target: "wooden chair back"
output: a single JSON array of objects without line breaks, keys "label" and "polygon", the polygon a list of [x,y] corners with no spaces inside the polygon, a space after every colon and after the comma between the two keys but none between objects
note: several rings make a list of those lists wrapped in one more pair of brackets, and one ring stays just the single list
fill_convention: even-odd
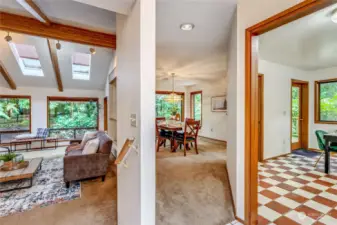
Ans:
[{"label": "wooden chair back", "polygon": [[157,117],[156,120],[156,136],[157,138],[160,134],[160,128],[159,130],[158,124],[166,121],[166,118],[164,117]]},{"label": "wooden chair back", "polygon": [[200,128],[200,121],[196,121],[192,119],[186,119],[185,123],[185,127],[184,138],[185,139],[188,137],[192,137],[196,139],[198,137],[198,133]]}]

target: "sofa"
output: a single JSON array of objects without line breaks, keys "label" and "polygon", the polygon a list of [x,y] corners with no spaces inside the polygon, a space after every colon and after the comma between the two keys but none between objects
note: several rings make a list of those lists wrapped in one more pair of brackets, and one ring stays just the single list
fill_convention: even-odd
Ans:
[{"label": "sofa", "polygon": [[91,154],[82,154],[83,148],[81,144],[73,144],[67,147],[66,152],[64,158],[64,180],[68,189],[71,181],[76,181],[91,178],[102,177],[102,181],[104,182],[106,173],[107,173],[112,145],[112,140],[108,137],[104,131],[97,131],[97,137],[99,140],[99,145],[97,153]]}]

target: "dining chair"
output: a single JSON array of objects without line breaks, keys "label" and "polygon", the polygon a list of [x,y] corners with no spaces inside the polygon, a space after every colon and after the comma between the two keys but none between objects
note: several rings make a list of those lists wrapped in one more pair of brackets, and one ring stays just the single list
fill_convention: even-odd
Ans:
[{"label": "dining chair", "polygon": [[185,126],[184,133],[177,133],[177,134],[174,139],[174,142],[176,142],[179,144],[183,144],[184,148],[184,156],[186,156],[186,152],[187,144],[190,143],[194,143],[195,145],[196,154],[200,154],[198,153],[197,144],[197,140],[198,134],[200,127],[200,121],[190,120],[186,120],[185,122]]},{"label": "dining chair", "polygon": [[164,117],[160,117],[156,118],[156,131],[157,147],[156,145],[157,152],[159,151],[159,147],[162,145],[164,145],[165,148],[166,146],[166,140],[170,140],[172,146],[173,139],[172,138],[172,133],[171,133],[168,131],[161,130],[158,125],[158,124],[166,121],[166,118]]},{"label": "dining chair", "polygon": [[[316,130],[315,132],[315,136],[316,135],[319,148],[322,152],[315,164],[314,167],[316,167],[319,161],[325,152],[325,142],[324,135],[328,133],[328,132],[321,130]],[[333,143],[330,147],[330,151],[335,152],[337,152],[337,148],[336,143]]]}]

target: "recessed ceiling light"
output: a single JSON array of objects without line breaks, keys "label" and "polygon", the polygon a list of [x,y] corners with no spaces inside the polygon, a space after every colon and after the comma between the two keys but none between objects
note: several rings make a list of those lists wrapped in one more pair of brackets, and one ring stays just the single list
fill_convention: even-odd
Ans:
[{"label": "recessed ceiling light", "polygon": [[331,17],[332,22],[337,23],[337,9],[333,11]]},{"label": "recessed ceiling light", "polygon": [[183,23],[185,24],[181,24],[180,29],[184,31],[189,31],[193,30],[195,26],[193,25],[195,24],[189,23]]}]

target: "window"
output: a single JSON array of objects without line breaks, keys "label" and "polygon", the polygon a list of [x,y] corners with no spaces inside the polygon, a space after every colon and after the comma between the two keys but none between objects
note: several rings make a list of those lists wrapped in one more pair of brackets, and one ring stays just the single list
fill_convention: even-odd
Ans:
[{"label": "window", "polygon": [[90,70],[91,56],[90,54],[82,53],[74,53],[72,57],[72,69],[73,79],[82,80],[90,80]]},{"label": "window", "polygon": [[193,119],[202,121],[202,91],[198,91],[194,92],[191,92],[190,98],[191,106],[191,116]]},{"label": "window", "polygon": [[35,47],[30,45],[20,44],[16,44],[12,42],[9,45],[19,65],[22,72],[25,76],[44,76],[40,61]]},{"label": "window", "polygon": [[337,79],[333,79],[329,80],[317,81],[315,83],[315,122],[318,123],[326,123],[337,124]]},{"label": "window", "polygon": [[181,121],[185,120],[184,119],[184,93],[180,92],[175,92],[175,94],[180,95],[182,100],[180,101],[173,102],[171,101],[167,101],[166,99],[171,93],[172,92],[162,91],[157,91],[156,94],[156,117],[164,117],[167,119],[172,119],[177,117],[175,116],[179,116]]},{"label": "window", "polygon": [[31,132],[31,96],[18,96],[0,95],[0,133],[8,131],[9,132],[22,132],[24,131]]},{"label": "window", "polygon": [[98,129],[99,114],[98,111],[98,98],[83,98],[61,97],[48,97],[48,127],[57,129],[72,128],[87,128]]}]

